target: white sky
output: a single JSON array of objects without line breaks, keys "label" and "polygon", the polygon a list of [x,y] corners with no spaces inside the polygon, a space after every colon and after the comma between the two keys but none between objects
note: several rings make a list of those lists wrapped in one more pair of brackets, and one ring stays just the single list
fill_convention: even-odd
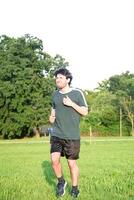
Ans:
[{"label": "white sky", "polygon": [[113,75],[129,71],[134,74],[134,0],[0,0],[0,35],[5,34],[9,36],[18,37],[23,36],[28,33],[33,36],[37,37],[43,41],[44,45],[44,51],[48,52],[52,56],[59,54],[65,58],[70,64],[69,69],[72,73],[74,78],[72,84],[74,86],[84,89],[93,89],[98,86],[98,82],[108,78]]}]

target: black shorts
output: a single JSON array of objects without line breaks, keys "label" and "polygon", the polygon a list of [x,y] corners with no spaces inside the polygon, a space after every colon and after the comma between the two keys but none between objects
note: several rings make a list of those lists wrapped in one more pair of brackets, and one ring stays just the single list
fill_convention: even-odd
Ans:
[{"label": "black shorts", "polygon": [[55,136],[51,136],[50,141],[51,146],[50,153],[59,152],[61,153],[61,156],[65,156],[68,159],[75,160],[79,158],[80,146],[80,140],[75,140],[61,139]]}]

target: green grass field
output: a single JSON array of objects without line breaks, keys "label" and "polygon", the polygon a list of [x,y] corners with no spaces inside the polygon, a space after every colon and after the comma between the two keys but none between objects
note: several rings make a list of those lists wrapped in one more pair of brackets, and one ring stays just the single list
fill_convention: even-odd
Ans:
[{"label": "green grass field", "polygon": [[[77,199],[82,200],[134,200],[134,139],[130,140],[129,139],[119,140],[104,139],[96,141],[95,139],[90,143],[88,138],[81,140],[81,147],[80,160],[79,158],[78,163],[80,170],[80,177],[79,181],[80,195]],[[0,200],[56,200],[55,193],[56,180],[50,165],[49,145],[48,138],[44,138],[37,140],[35,139],[29,140],[5,141],[7,142],[0,141]],[[60,199],[67,200],[71,200],[70,193],[71,186],[70,175],[65,157],[61,159],[64,171],[64,175],[68,183],[65,196]]]}]

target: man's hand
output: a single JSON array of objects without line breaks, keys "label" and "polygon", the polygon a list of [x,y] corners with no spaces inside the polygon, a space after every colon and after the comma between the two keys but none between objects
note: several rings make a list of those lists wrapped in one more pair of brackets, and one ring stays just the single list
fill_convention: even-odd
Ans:
[{"label": "man's hand", "polygon": [[83,116],[86,116],[88,113],[88,108],[85,106],[80,106],[78,105],[74,102],[67,96],[63,98],[63,104],[67,106],[71,107],[77,111],[77,112]]},{"label": "man's hand", "polygon": [[50,123],[54,123],[55,121],[55,119],[56,117],[52,115],[50,115],[49,119]]},{"label": "man's hand", "polygon": [[67,96],[63,98],[63,104],[67,106],[73,107],[73,101]]}]

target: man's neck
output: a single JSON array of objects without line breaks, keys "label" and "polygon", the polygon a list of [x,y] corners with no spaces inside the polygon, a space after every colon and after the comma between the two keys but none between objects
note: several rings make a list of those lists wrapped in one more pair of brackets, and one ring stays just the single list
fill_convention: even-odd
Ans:
[{"label": "man's neck", "polygon": [[67,85],[67,86],[59,90],[62,94],[63,94],[67,93],[71,91],[71,89],[69,85]]}]

